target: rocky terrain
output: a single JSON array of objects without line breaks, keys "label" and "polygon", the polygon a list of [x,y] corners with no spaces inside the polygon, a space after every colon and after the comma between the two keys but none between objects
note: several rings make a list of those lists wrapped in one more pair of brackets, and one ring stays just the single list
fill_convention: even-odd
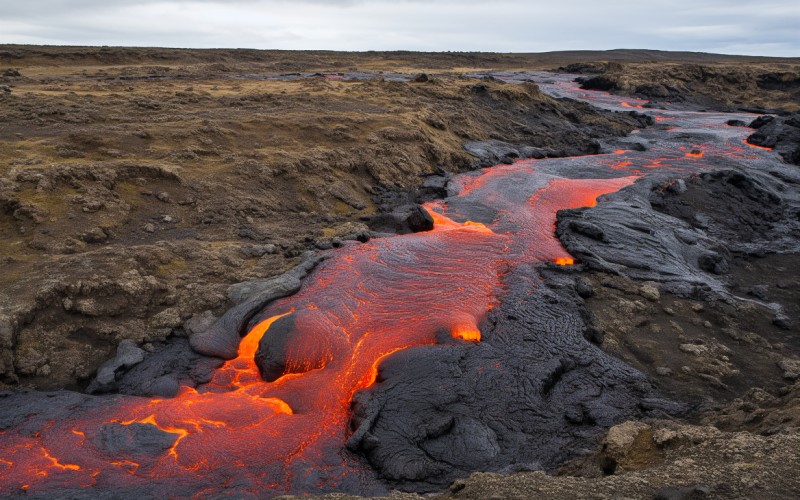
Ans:
[{"label": "rocky terrain", "polygon": [[574,63],[560,68],[566,72],[585,74],[581,79],[584,88],[609,91],[623,95],[639,96],[651,100],[655,106],[660,102],[686,102],[711,109],[726,110],[746,109],[769,112],[797,112],[800,106],[800,67],[794,62],[788,60],[781,64],[761,64],[757,62],[745,65],[740,63],[719,60],[716,64],[709,64],[668,61],[663,63],[610,61],[606,62]]},{"label": "rocky terrain", "polygon": [[[60,48],[0,46],[0,232],[0,378],[4,388],[69,389],[147,394],[152,388],[125,386],[154,364],[144,364],[129,376],[143,352],[187,351],[187,339],[201,352],[230,358],[197,335],[228,311],[230,332],[238,332],[254,312],[245,299],[259,293],[273,298],[292,293],[309,268],[259,285],[257,292],[230,284],[276,276],[303,260],[304,252],[410,229],[391,212],[399,205],[445,195],[450,174],[526,157],[559,157],[599,153],[635,129],[660,126],[637,111],[605,111],[574,100],[550,98],[532,83],[514,84],[469,75],[481,71],[560,68],[583,74],[583,87],[660,101],[719,110],[771,110],[778,116],[730,125],[753,127],[750,143],[779,151],[787,163],[797,164],[798,61],[642,51],[583,52],[523,55],[377,53],[361,54]],[[597,445],[564,464],[546,464],[552,475],[529,471],[510,475],[477,473],[453,483],[442,498],[575,498],[792,498],[800,495],[797,476],[800,417],[800,292],[796,206],[787,200],[797,194],[798,176],[790,170],[774,173],[776,181],[722,170],[619,192],[592,209],[561,212],[557,232],[567,248],[583,265],[577,274],[547,278],[565,288],[559,300],[588,325],[584,337],[645,375],[656,392],[686,405],[679,411],[624,410],[633,420],[612,427]],[[685,264],[668,258],[655,264],[636,250],[644,230],[652,241],[666,241],[660,230],[682,224],[709,237],[687,245],[682,257],[702,249],[695,282],[660,279]],[[649,211],[626,213],[627,220],[660,221],[655,230],[604,224],[615,206],[650,207]],[[476,466],[467,464],[430,482],[441,488]],[[355,411],[375,415],[387,403],[380,394]],[[190,373],[181,383],[203,383],[214,364]],[[367,456],[388,452],[355,440],[349,445]],[[415,498],[415,494],[393,493],[390,498]]]}]

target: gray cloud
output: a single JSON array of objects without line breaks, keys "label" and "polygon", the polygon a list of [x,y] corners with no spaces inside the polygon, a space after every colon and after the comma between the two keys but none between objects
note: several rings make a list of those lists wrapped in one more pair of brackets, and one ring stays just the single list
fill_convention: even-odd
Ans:
[{"label": "gray cloud", "polygon": [[600,3],[584,0],[539,1],[503,0],[492,2],[469,0],[39,0],[35,2],[8,2],[0,19],[0,43],[37,43],[91,45],[129,45],[191,47],[239,47],[296,49],[383,50],[466,50],[523,52],[581,49],[645,48],[784,56],[800,56],[800,3],[795,0],[768,0],[756,4],[742,1],[680,0],[655,5],[639,0],[612,0]]}]

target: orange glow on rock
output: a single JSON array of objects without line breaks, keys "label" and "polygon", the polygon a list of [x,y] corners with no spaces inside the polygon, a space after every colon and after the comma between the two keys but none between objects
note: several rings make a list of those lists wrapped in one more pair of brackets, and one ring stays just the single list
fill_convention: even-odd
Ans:
[{"label": "orange glow on rock", "polygon": [[477,327],[473,325],[460,323],[460,324],[455,325],[451,331],[451,336],[454,338],[459,338],[466,341],[473,342],[481,342],[481,332]]},{"label": "orange glow on rock", "polygon": [[630,167],[634,164],[630,161],[619,161],[612,164],[611,168],[615,170],[624,170],[628,167]]},{"label": "orange glow on rock", "polygon": [[774,149],[773,148],[761,146],[751,143],[745,138],[743,141],[745,144],[752,148],[760,149],[768,151],[772,151]]},{"label": "orange glow on rock", "polygon": [[492,230],[482,223],[470,221],[462,223],[457,222],[449,218],[443,214],[434,210],[434,208],[442,209],[441,204],[434,202],[431,203],[427,204],[424,207],[434,220],[434,231],[464,230],[480,232],[492,234]]},{"label": "orange glow on rock", "polygon": [[693,150],[685,154],[686,157],[697,158],[701,158],[705,155],[703,150]]},{"label": "orange glow on rock", "polygon": [[570,257],[559,257],[554,260],[554,263],[560,266],[565,266],[572,265],[575,263],[574,258]]}]

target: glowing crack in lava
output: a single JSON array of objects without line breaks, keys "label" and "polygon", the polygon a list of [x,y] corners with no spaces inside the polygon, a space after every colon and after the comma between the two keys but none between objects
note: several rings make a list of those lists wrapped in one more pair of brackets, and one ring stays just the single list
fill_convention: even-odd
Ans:
[{"label": "glowing crack in lava", "polygon": [[[730,129],[718,145],[668,142],[647,152],[616,150],[613,155],[522,161],[456,177],[459,195],[425,206],[436,222],[433,231],[372,240],[333,251],[295,295],[271,303],[251,322],[252,328],[240,344],[238,357],[223,364],[209,383],[196,389],[185,387],[172,399],[113,396],[92,399],[85,407],[75,402],[75,411],[67,418],[49,421],[44,428],[31,429],[23,421],[0,431],[0,494],[41,493],[94,487],[108,489],[147,487],[152,491],[178,491],[201,498],[218,496],[224,489],[242,496],[264,497],[287,492],[342,491],[366,493],[386,491],[362,459],[344,450],[353,395],[376,382],[381,361],[401,349],[438,343],[480,342],[482,320],[504,298],[503,279],[512,267],[533,264],[566,266],[576,264],[554,235],[557,210],[595,205],[597,198],[633,183],[644,169],[677,172],[697,171],[723,158],[750,159],[740,146],[745,131]],[[675,112],[675,123],[686,128],[711,128],[728,118]],[[619,109],[618,101],[604,93],[593,93],[592,101]],[[586,93],[563,82],[554,85],[558,92]]]}]

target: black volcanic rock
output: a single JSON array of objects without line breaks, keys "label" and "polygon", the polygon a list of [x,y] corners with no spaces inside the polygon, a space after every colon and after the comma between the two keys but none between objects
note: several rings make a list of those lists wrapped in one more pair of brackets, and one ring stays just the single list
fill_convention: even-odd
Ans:
[{"label": "black volcanic rock", "polygon": [[717,276],[728,272],[731,251],[757,255],[766,251],[796,252],[800,250],[796,235],[800,233],[800,220],[791,214],[790,205],[783,200],[781,193],[791,192],[779,178],[755,171],[743,171],[726,169],[699,174],[685,180],[645,178],[628,187],[607,196],[594,208],[558,211],[557,234],[569,252],[590,268],[628,276],[635,279],[651,280],[666,284],[666,290],[685,296],[726,295],[725,288]]},{"label": "black volcanic rock", "polygon": [[517,159],[533,158],[538,159],[550,156],[564,156],[557,152],[545,149],[528,146],[519,146],[497,140],[488,140],[486,141],[468,141],[464,143],[464,149],[469,153],[478,159],[480,166],[487,167],[503,163],[508,164],[512,163]]},{"label": "black volcanic rock", "polygon": [[166,451],[172,446],[180,435],[163,431],[153,424],[145,423],[132,423],[128,425],[117,423],[110,423],[101,426],[91,440],[96,447],[113,455],[130,453],[137,454],[157,455]]},{"label": "black volcanic rock", "polygon": [[433,217],[420,205],[406,205],[399,207],[393,211],[392,216],[397,224],[401,229],[398,233],[409,232],[414,232],[429,231],[433,229],[434,225]]},{"label": "black volcanic rock", "polygon": [[186,338],[171,338],[164,342],[156,344],[153,348],[153,352],[146,353],[143,361],[117,375],[115,386],[115,392],[131,395],[141,396],[174,397],[181,386],[196,387],[211,380],[214,371],[222,365],[223,361],[217,357],[210,357],[199,354],[192,350]]},{"label": "black volcanic rock", "polygon": [[116,356],[102,365],[98,370],[97,374],[92,382],[87,389],[87,393],[108,392],[117,388],[117,373],[130,368],[144,360],[145,351],[140,348],[131,340],[123,340],[119,345],[117,349]]},{"label": "black volcanic rock", "polygon": [[300,289],[302,279],[324,258],[309,253],[302,263],[295,268],[279,276],[273,278],[250,281],[231,286],[229,290],[229,298],[237,304],[211,325],[207,330],[193,334],[189,339],[192,349],[201,354],[227,359],[232,359],[236,357],[241,338],[246,332],[248,323],[253,316],[267,304],[273,300],[293,294]]},{"label": "black volcanic rock", "polygon": [[760,117],[752,122],[749,126],[758,130],[747,138],[747,142],[763,147],[772,148],[782,156],[786,162],[796,165],[800,165],[800,112],[787,116],[768,116]]},{"label": "black volcanic rock", "polygon": [[287,364],[287,344],[296,331],[295,328],[295,316],[291,315],[275,321],[271,326],[269,330],[269,335],[264,335],[261,340],[259,347],[254,359],[262,378],[268,382],[276,380],[286,372]]},{"label": "black volcanic rock", "polygon": [[610,91],[618,89],[618,81],[613,77],[606,75],[600,75],[592,77],[576,79],[581,85],[581,89],[590,90]]},{"label": "black volcanic rock", "polygon": [[569,277],[546,274],[542,283],[533,267],[522,266],[507,277],[508,300],[492,312],[482,328],[483,340],[479,345],[457,341],[455,345],[413,347],[392,355],[379,366],[378,383],[356,395],[351,425],[353,433],[347,447],[365,456],[386,481],[403,490],[431,491],[473,471],[551,470],[575,450],[590,446],[605,428],[626,419],[664,410],[678,411],[681,407],[659,399],[643,375],[596,349],[584,336],[586,325],[582,311],[586,310]]},{"label": "black volcanic rock", "polygon": [[390,212],[381,214],[375,217],[370,220],[370,226],[373,230],[381,232],[389,232],[399,234],[405,234],[432,230],[434,226],[434,222],[431,216],[421,205],[415,204],[404,204],[394,209]]}]

